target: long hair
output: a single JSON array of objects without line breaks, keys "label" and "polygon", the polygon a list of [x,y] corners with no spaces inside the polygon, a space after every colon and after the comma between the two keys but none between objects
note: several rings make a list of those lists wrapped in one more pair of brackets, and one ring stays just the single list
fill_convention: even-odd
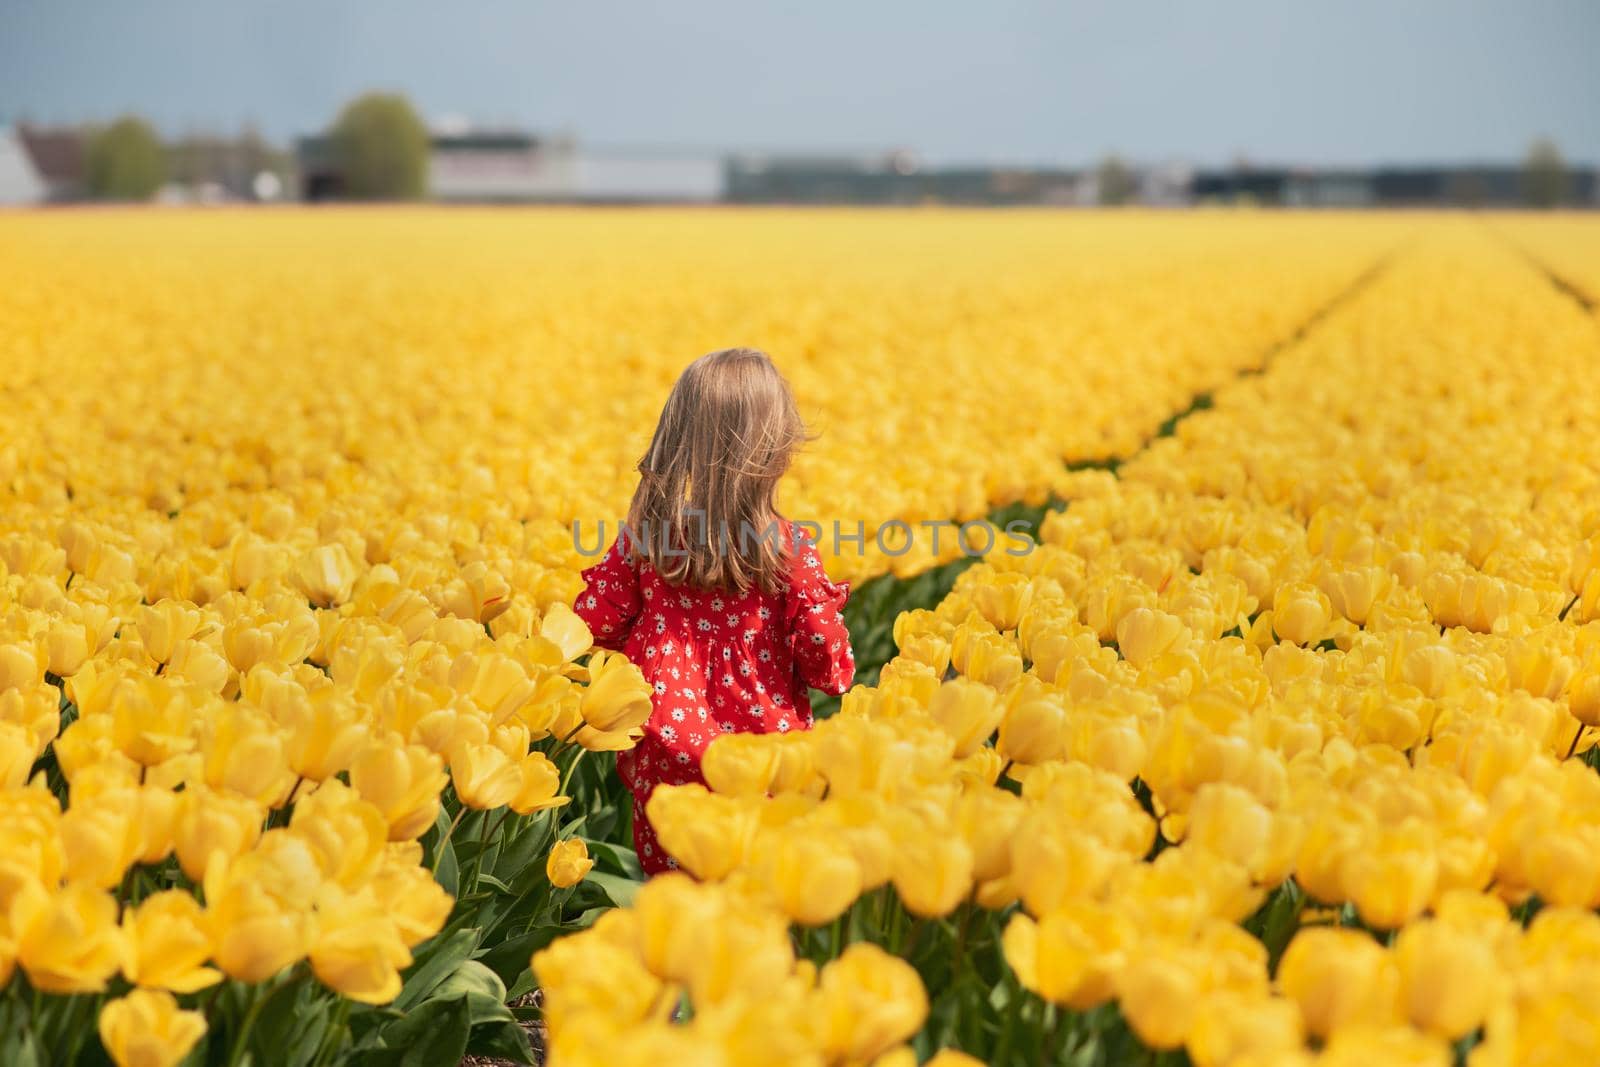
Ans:
[{"label": "long hair", "polygon": [[704,355],[685,368],[668,397],[648,450],[638,463],[640,481],[629,508],[627,548],[631,558],[644,557],[669,584],[744,592],[754,584],[770,594],[781,589],[789,559],[785,538],[777,535],[776,487],[806,433],[789,387],[765,352],[734,347]]}]

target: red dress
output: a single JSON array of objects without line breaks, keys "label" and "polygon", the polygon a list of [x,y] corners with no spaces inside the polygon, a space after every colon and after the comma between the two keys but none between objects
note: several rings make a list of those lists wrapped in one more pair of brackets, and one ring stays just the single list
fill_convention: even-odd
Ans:
[{"label": "red dress", "polygon": [[791,525],[783,525],[784,545],[794,546],[787,584],[776,596],[754,587],[743,593],[668,585],[645,559],[631,564],[615,542],[598,563],[582,572],[587,586],[574,605],[600,647],[622,651],[654,686],[653,710],[638,746],[618,754],[618,772],[634,797],[634,843],[644,871],[653,875],[677,865],[663,853],[643,809],[656,784],[703,782],[699,762],[708,743],[724,732],[782,732],[811,727],[808,686],[838,695],[850,687],[854,673],[853,653],[841,609],[848,595],[848,584],[829,581],[812,542],[793,538]]}]

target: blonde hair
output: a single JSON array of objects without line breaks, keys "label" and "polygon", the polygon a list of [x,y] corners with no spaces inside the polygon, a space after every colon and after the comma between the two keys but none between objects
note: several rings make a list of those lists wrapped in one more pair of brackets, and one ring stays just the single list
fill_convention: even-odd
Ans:
[{"label": "blonde hair", "polygon": [[629,557],[644,557],[669,584],[745,591],[755,584],[770,594],[781,589],[789,559],[784,538],[772,533],[778,518],[775,502],[776,486],[806,434],[789,386],[765,352],[748,348],[730,348],[702,356],[682,371],[667,400],[649,447],[637,466],[641,477],[627,515]]}]

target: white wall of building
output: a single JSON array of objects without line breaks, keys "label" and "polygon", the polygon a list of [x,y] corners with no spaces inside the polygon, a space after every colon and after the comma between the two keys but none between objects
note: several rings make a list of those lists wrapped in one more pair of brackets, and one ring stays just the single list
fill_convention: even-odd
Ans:
[{"label": "white wall of building", "polygon": [[576,161],[576,198],[588,200],[634,200],[704,202],[719,200],[724,192],[724,168],[721,158],[712,156],[672,156],[613,152],[589,153],[579,152]]},{"label": "white wall of building", "polygon": [[0,205],[22,205],[40,203],[48,197],[48,186],[35,169],[33,162],[14,127],[0,127]]}]

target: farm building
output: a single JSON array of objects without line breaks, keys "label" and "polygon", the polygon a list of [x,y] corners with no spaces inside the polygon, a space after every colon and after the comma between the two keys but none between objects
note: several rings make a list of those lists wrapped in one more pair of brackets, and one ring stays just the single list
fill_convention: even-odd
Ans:
[{"label": "farm building", "polygon": [[[582,150],[570,136],[543,138],[518,130],[483,130],[458,132],[437,132],[430,136],[428,198],[439,202],[478,203],[544,201],[627,202],[711,202],[722,198],[722,165],[718,157],[691,153],[624,149]],[[338,199],[343,194],[343,181],[331,142],[326,136],[302,137],[296,145],[304,200]]]},{"label": "farm building", "polygon": [[20,123],[15,125],[0,127],[0,204],[27,204],[77,200],[85,196],[85,160],[84,137],[80,130],[65,128],[49,128]]},{"label": "farm building", "polygon": [[[1297,207],[1522,206],[1526,200],[1524,171],[1520,167],[1499,165],[1465,165],[1425,167],[1386,167],[1365,169],[1263,168],[1247,167],[1197,172],[1191,185],[1193,200],[1200,202],[1246,202]],[[1569,167],[1569,201],[1582,205],[1594,205],[1600,198],[1594,167]]]}]

